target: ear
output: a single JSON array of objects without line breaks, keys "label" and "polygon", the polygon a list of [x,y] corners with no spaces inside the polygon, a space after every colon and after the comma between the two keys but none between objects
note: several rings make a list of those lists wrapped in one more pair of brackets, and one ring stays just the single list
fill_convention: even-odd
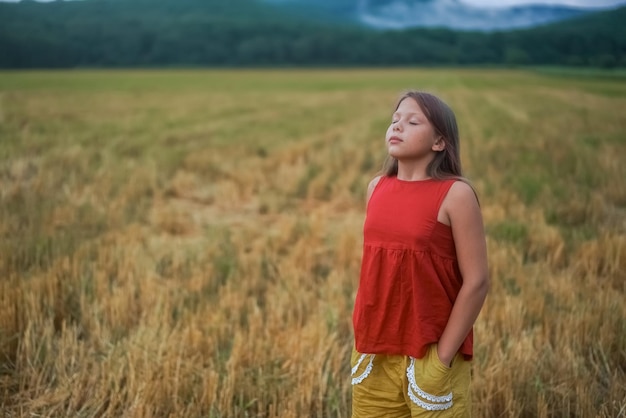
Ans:
[{"label": "ear", "polygon": [[438,136],[435,140],[431,149],[434,151],[439,152],[443,151],[444,150],[446,145],[444,140],[442,136]]}]

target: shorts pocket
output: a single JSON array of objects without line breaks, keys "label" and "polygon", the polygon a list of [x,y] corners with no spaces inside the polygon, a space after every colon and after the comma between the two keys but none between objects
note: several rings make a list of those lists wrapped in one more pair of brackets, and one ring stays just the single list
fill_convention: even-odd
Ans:
[{"label": "shorts pocket", "polygon": [[410,358],[410,362],[407,369],[408,389],[408,396],[415,404],[424,409],[429,410],[444,410],[452,407],[453,401],[453,394],[451,390],[451,368],[449,368],[442,363],[437,354],[437,344],[432,344],[423,358],[419,359]]},{"label": "shorts pocket", "polygon": [[351,384],[354,385],[360,384],[364,379],[368,377],[371,372],[375,355],[373,354],[362,354],[353,349],[351,357]]}]

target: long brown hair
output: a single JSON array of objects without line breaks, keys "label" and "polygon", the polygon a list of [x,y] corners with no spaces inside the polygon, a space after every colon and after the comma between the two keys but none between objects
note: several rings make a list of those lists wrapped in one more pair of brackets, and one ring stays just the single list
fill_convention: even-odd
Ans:
[{"label": "long brown hair", "polygon": [[[408,91],[401,96],[396,105],[396,111],[402,101],[408,98],[415,100],[428,120],[432,125],[436,133],[440,135],[445,144],[444,149],[436,154],[435,158],[431,161],[427,168],[427,175],[434,179],[443,179],[456,178],[460,180],[467,181],[463,177],[460,158],[459,135],[455,114],[447,104],[437,97],[429,93],[418,91]],[[388,155],[383,167],[383,173],[388,176],[393,176],[398,174],[398,160]]]}]

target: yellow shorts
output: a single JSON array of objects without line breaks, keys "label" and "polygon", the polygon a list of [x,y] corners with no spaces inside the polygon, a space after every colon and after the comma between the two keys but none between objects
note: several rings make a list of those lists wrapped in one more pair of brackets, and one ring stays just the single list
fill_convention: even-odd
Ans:
[{"label": "yellow shorts", "polygon": [[460,417],[466,418],[471,416],[470,395],[469,391],[471,362],[465,360],[461,354],[457,354],[449,369],[440,361],[437,354],[437,344],[432,344],[423,359],[415,359],[409,356],[376,354],[360,354],[353,349],[351,362],[353,397],[352,418],[397,417],[424,417],[437,418]]}]

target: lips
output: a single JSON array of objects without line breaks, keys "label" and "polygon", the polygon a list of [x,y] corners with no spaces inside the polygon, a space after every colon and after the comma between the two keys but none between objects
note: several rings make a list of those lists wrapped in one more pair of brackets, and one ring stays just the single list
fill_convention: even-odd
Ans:
[{"label": "lips", "polygon": [[394,143],[403,142],[400,138],[396,136],[391,136],[393,137],[389,138],[388,142],[390,143]]}]

